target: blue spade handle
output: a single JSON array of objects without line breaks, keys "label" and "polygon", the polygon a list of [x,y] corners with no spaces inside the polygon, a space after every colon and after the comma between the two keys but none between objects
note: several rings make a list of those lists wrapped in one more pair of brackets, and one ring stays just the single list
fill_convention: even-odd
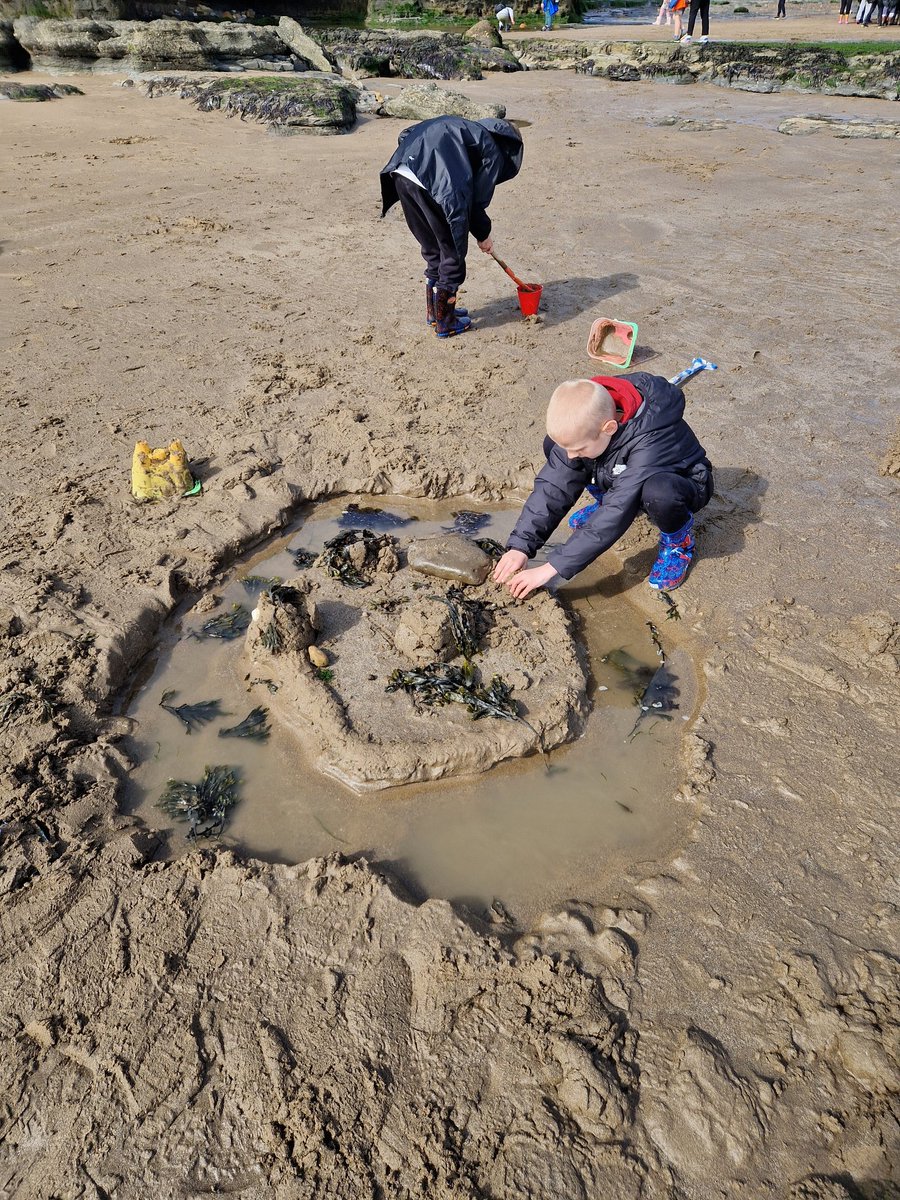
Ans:
[{"label": "blue spade handle", "polygon": [[691,379],[702,371],[714,371],[718,369],[717,364],[711,362],[701,357],[695,357],[689,366],[678,373],[668,381],[673,385],[679,386]]}]

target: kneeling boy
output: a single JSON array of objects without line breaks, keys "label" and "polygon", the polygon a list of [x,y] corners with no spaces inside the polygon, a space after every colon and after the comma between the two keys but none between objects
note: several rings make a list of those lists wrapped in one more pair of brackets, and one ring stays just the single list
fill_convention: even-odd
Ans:
[{"label": "kneeling boy", "polygon": [[[506,583],[512,595],[521,599],[558,576],[570,580],[622,537],[641,510],[660,530],[659,554],[650,573],[649,585],[660,590],[672,590],[684,582],[694,551],[693,515],[707,504],[713,492],[713,470],[699,441],[684,418],[684,394],[664,378],[641,372],[614,378],[601,377],[564,382],[553,392],[547,412],[546,460],[494,572],[494,580]],[[569,518],[574,531],[565,544],[552,551],[546,564],[525,570],[526,563],[548,539],[585,488],[595,501]]]}]

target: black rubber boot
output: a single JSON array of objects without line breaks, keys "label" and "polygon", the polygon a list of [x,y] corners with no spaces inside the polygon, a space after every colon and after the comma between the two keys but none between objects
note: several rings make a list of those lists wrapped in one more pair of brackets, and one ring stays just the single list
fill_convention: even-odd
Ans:
[{"label": "black rubber boot", "polygon": [[[437,287],[436,282],[426,279],[425,283],[426,293],[426,311],[427,325],[434,326],[436,321],[435,310],[435,300],[434,293]],[[464,318],[468,316],[468,310],[457,303],[455,310],[457,317]]]},{"label": "black rubber boot", "polygon": [[435,315],[436,319],[435,330],[438,338],[446,338],[466,332],[471,326],[471,321],[468,316],[460,316],[456,309],[456,295],[437,286],[434,293],[435,301]]}]

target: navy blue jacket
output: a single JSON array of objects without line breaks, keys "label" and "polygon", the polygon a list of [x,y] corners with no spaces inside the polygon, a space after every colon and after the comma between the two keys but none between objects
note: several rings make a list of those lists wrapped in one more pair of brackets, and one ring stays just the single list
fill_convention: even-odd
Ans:
[{"label": "navy blue jacket", "polygon": [[491,233],[491,223],[486,211],[497,185],[515,177],[521,166],[524,151],[521,136],[514,126],[500,119],[470,120],[453,116],[442,116],[421,122],[400,132],[397,149],[380,174],[384,216],[398,198],[393,172],[402,164],[412,171],[446,216],[457,249],[464,260],[470,230],[479,242]]},{"label": "navy blue jacket", "polygon": [[603,454],[595,459],[569,459],[565,451],[548,436],[543,444],[547,462],[536,477],[534,488],[506,545],[532,556],[544,545],[589,483],[604,491],[602,506],[564,544],[551,552],[548,559],[562,578],[571,579],[616,542],[630,526],[641,508],[641,489],[649,477],[660,472],[675,472],[695,480],[708,501],[711,488],[711,467],[701,444],[683,417],[685,404],[683,392],[662,377],[640,372],[618,377],[632,383],[643,399],[634,416],[619,427]]}]

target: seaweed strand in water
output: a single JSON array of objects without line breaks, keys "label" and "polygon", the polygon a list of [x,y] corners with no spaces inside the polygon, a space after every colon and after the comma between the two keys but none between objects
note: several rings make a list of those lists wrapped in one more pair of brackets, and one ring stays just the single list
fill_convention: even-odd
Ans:
[{"label": "seaweed strand in water", "polygon": [[219,730],[218,737],[240,737],[260,741],[268,739],[270,732],[270,727],[268,723],[268,709],[263,706],[256,706],[239,724],[235,726]]},{"label": "seaweed strand in water", "polygon": [[231,640],[240,636],[249,626],[251,618],[250,612],[244,605],[234,604],[231,610],[209,620],[202,625],[198,637],[203,638],[215,638],[225,640]]},{"label": "seaweed strand in water", "polygon": [[446,531],[469,537],[478,532],[491,521],[491,513],[481,513],[469,510],[459,510],[451,514],[454,519],[453,524],[442,528]]},{"label": "seaweed strand in water", "polygon": [[243,587],[250,593],[268,590],[282,583],[282,578],[278,576],[272,577],[268,577],[257,575],[248,575],[242,581]]},{"label": "seaweed strand in water", "polygon": [[337,524],[342,528],[380,530],[403,527],[418,520],[416,516],[405,517],[374,506],[360,505],[351,501],[338,519]]},{"label": "seaweed strand in water", "polygon": [[189,838],[218,836],[224,828],[227,813],[238,800],[238,778],[233,768],[225,766],[206,767],[199,783],[182,780],[169,779],[157,805],[173,819],[190,823]]},{"label": "seaweed strand in water", "polygon": [[173,715],[184,725],[188,736],[195,729],[222,715],[219,699],[208,700],[190,704],[186,703],[174,706],[168,702],[178,694],[175,690],[168,690],[162,696],[158,705]]},{"label": "seaweed strand in water", "polygon": [[309,567],[316,561],[317,556],[314,552],[301,548],[289,552],[292,558],[294,567],[298,569],[305,569]]}]

